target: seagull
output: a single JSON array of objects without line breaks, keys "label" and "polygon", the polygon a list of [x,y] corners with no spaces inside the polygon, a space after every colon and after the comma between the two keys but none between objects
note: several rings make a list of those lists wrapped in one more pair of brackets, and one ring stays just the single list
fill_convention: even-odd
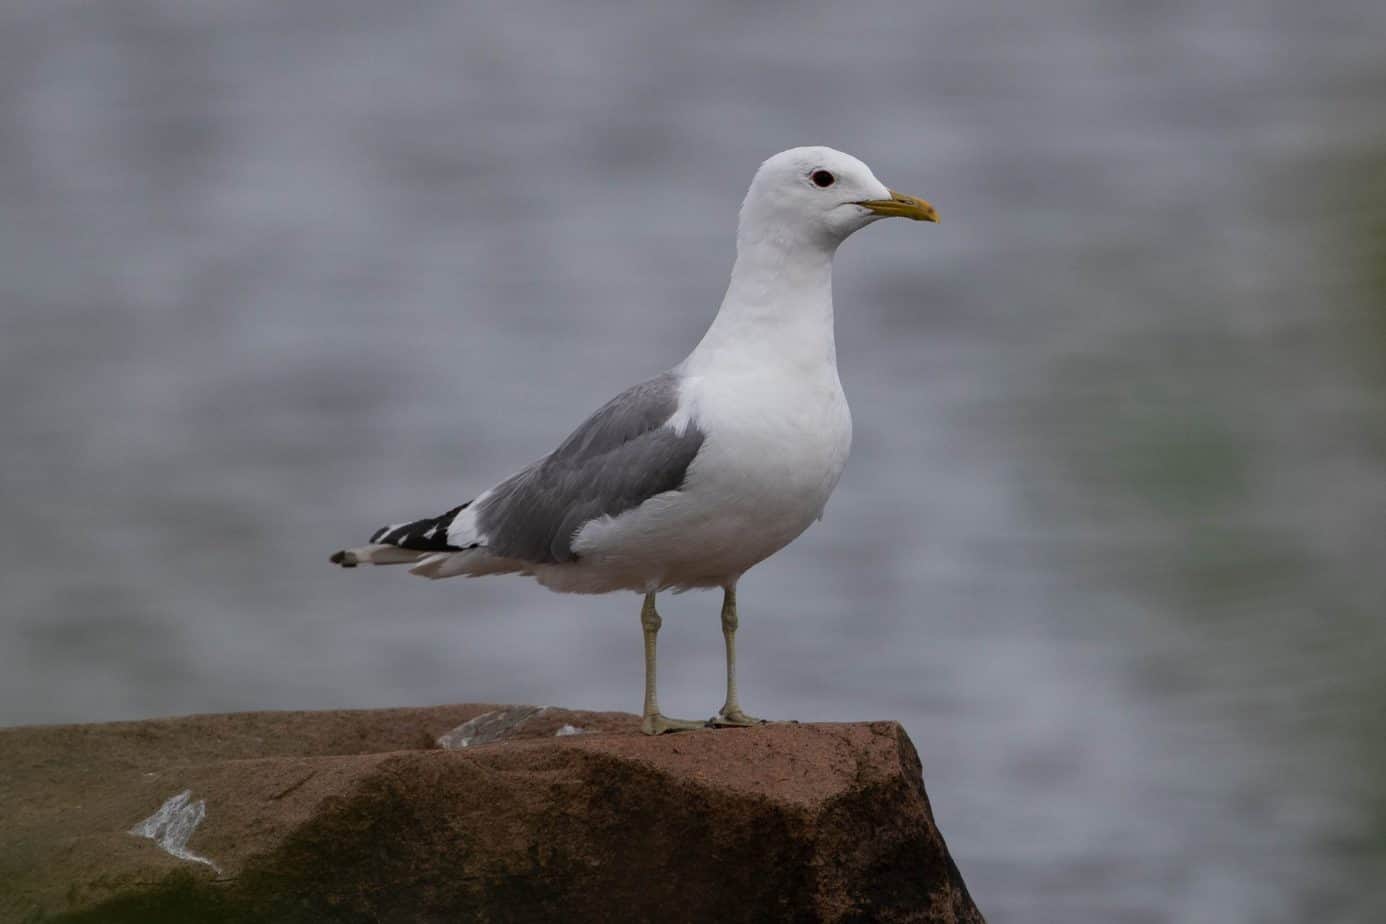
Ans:
[{"label": "seagull", "polygon": [[[552,453],[473,498],[437,516],[381,527],[364,546],[339,550],[329,560],[340,566],[408,564],[410,573],[434,579],[511,573],[530,576],[554,591],[577,593],[633,591],[644,596],[640,616],[644,638],[645,680],[642,731],[651,735],[697,728],[762,725],[738,704],[735,670],[738,581],[750,568],[782,549],[820,518],[848,459],[853,424],[836,365],[830,266],[838,246],[853,233],[887,216],[938,222],[929,202],[888,189],[859,159],[831,148],[808,145],[777,153],[759,166],[740,210],[735,264],[721,307],[703,338],[680,364],[619,394],[586,419]],[[727,678],[725,702],[718,715],[705,722],[669,718],[660,712],[656,692],[657,593],[721,587]]]}]

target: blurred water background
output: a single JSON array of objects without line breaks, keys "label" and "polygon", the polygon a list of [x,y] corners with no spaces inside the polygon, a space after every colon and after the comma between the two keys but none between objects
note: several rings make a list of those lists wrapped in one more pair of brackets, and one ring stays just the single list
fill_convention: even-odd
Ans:
[{"label": "blurred water background", "polygon": [[[635,597],[560,597],[522,580],[428,583],[391,570],[337,572],[325,558],[385,522],[442,511],[538,456],[617,389],[676,363],[697,340],[723,294],[739,197],[761,159],[792,144],[827,143],[861,155],[887,183],[933,200],[943,225],[878,225],[843,247],[836,278],[840,369],[857,420],[853,458],[824,522],[742,582],[741,690],[751,712],[818,720],[900,718],[919,747],[938,820],[981,907],[993,922],[1382,921],[1386,916],[1386,6],[1379,2],[901,2],[633,5],[527,0],[489,8],[442,2],[48,2],[0,8],[0,544],[0,723],[89,721],[207,711],[502,701],[637,710],[642,651]],[[670,714],[710,715],[722,698],[716,595],[691,594],[665,601],[660,693]]]}]

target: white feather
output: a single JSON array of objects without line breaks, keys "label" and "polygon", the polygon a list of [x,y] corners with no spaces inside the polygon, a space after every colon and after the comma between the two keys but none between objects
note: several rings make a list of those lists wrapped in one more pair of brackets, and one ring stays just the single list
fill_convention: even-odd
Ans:
[{"label": "white feather", "polygon": [[479,495],[464,509],[459,512],[450,525],[447,532],[448,544],[464,549],[473,546],[486,544],[487,537],[480,533],[477,526],[477,512],[492,492],[486,491]]},{"label": "white feather", "polygon": [[402,564],[417,561],[430,553],[400,548],[392,545],[376,543],[360,547],[345,549],[339,553],[344,559],[342,563],[348,565],[370,564],[375,565]]}]

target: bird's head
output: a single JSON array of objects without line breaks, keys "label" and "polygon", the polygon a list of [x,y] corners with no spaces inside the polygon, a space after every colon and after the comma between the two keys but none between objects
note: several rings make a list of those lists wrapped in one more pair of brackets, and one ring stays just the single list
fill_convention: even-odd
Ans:
[{"label": "bird's head", "polygon": [[937,223],[938,215],[927,201],[887,189],[861,160],[840,151],[822,146],[806,146],[783,151],[766,160],[757,171],[741,208],[739,238],[752,240],[773,237],[809,240],[831,249],[855,231],[884,217],[902,217]]}]

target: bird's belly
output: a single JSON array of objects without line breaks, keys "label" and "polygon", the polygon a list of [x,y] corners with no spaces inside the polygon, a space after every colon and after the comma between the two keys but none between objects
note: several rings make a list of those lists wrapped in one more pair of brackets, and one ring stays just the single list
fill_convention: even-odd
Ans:
[{"label": "bird's belly", "polygon": [[818,518],[845,465],[851,438],[850,414],[835,379],[823,392],[791,401],[763,394],[725,404],[705,401],[695,422],[706,434],[703,448],[690,467],[682,489],[659,496],[620,516],[586,526],[574,546],[594,574],[599,571],[633,589],[710,586],[727,583],[788,544]]}]

